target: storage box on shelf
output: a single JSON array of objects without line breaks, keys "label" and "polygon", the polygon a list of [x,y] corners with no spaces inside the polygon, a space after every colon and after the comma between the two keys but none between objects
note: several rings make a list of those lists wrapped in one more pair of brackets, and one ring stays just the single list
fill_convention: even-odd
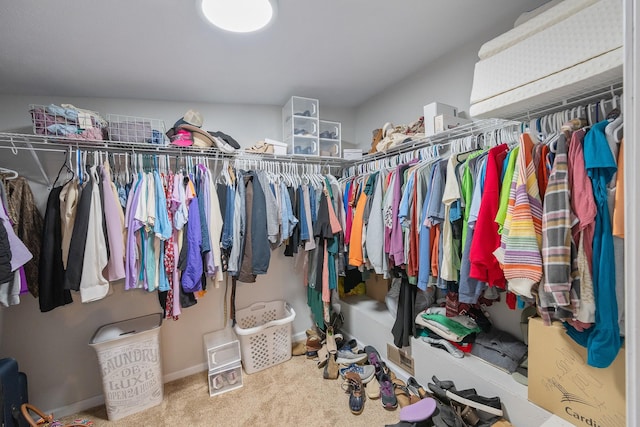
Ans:
[{"label": "storage box on shelf", "polygon": [[320,156],[327,157],[341,157],[341,123],[332,121],[323,120],[319,120],[319,144]]},{"label": "storage box on shelf", "polygon": [[288,146],[288,153],[293,154],[310,155],[315,156],[319,155],[319,103],[317,99],[306,98],[293,95],[284,107],[282,112],[283,122],[283,137],[284,141]]}]

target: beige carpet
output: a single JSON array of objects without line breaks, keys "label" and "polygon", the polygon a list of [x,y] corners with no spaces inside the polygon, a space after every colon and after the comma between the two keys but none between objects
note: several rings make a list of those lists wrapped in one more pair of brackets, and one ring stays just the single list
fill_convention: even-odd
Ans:
[{"label": "beige carpet", "polygon": [[366,400],[364,411],[359,415],[352,415],[348,405],[348,395],[341,388],[342,379],[326,380],[322,378],[322,370],[317,368],[315,362],[299,355],[286,362],[250,375],[243,373],[243,387],[217,396],[209,397],[207,373],[203,372],[169,383],[165,384],[163,401],[161,405],[112,422],[108,421],[104,405],[64,418],[65,423],[77,418],[88,418],[94,422],[95,427],[106,426],[165,426],[169,427],[200,426],[379,426],[397,423],[399,410],[389,411],[382,407],[380,400]]}]

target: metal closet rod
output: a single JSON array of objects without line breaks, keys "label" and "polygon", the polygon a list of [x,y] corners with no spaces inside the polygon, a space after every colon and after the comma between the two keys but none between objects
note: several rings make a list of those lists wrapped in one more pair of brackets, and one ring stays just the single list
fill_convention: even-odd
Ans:
[{"label": "metal closet rod", "polygon": [[161,146],[143,143],[120,143],[101,141],[70,140],[56,137],[10,133],[0,133],[0,147],[13,149],[30,150],[34,153],[39,151],[48,152],[54,151],[65,152],[72,150],[99,151],[117,153],[144,154],[202,157],[225,160],[260,160],[285,163],[319,164],[323,166],[343,168],[348,161],[341,158],[316,157],[293,154],[294,155],[279,155],[263,153],[249,153],[242,151],[235,153],[224,153],[215,148]]},{"label": "metal closet rod", "polygon": [[494,131],[503,128],[513,126],[521,126],[520,122],[501,119],[483,119],[448,130],[439,133],[432,136],[423,138],[407,143],[403,143],[384,152],[380,152],[366,155],[360,160],[347,166],[348,167],[355,166],[394,156],[438,144],[444,144],[451,140],[463,138],[470,136]]},{"label": "metal closet rod", "polygon": [[536,119],[546,115],[552,114],[573,108],[579,106],[584,106],[598,102],[604,99],[608,101],[612,99],[614,95],[622,97],[623,89],[623,82],[617,80],[612,83],[580,92],[574,94],[556,102],[519,112],[509,117],[512,120],[529,122],[533,119]]}]

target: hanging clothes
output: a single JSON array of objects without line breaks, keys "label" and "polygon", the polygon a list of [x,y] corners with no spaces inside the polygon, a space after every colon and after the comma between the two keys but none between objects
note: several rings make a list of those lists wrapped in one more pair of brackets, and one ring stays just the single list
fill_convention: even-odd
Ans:
[{"label": "hanging clothes", "polygon": [[609,213],[607,185],[617,170],[614,158],[608,146],[604,130],[609,122],[603,121],[593,125],[584,138],[584,152],[585,166],[593,187],[593,191],[597,207],[593,246],[593,277],[596,307],[596,319],[594,327],[580,332],[574,329],[571,325],[567,325],[567,332],[577,342],[587,348],[587,363],[591,366],[602,368],[609,366],[616,357],[622,344],[620,336],[618,320],[618,311],[615,290],[615,279],[613,238],[611,228],[611,220]]},{"label": "hanging clothes", "polygon": [[24,177],[20,176],[14,179],[7,179],[6,175],[0,174],[0,178],[6,198],[4,204],[16,235],[25,245],[28,250],[32,255],[31,260],[24,264],[24,272],[26,280],[26,285],[29,291],[34,297],[38,297],[38,284],[39,278],[38,274],[41,243],[41,238],[43,226],[43,219],[38,210],[30,187],[27,181]]}]

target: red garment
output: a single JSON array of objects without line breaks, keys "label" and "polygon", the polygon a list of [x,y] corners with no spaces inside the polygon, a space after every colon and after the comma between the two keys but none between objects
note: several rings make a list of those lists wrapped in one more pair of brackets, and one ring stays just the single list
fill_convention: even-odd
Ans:
[{"label": "red garment", "polygon": [[469,257],[471,262],[470,271],[470,277],[504,289],[507,286],[503,271],[493,253],[500,245],[500,236],[498,232],[498,224],[494,221],[499,207],[500,178],[502,171],[502,166],[508,151],[508,144],[502,144],[489,150],[487,159],[484,188],[479,212],[471,245]]},{"label": "red garment", "polygon": [[537,166],[537,172],[536,170],[537,179],[541,200],[544,200],[544,197],[548,183],[548,180],[550,172],[547,166],[547,160],[549,152],[549,147],[543,144],[540,149],[540,160]]}]

